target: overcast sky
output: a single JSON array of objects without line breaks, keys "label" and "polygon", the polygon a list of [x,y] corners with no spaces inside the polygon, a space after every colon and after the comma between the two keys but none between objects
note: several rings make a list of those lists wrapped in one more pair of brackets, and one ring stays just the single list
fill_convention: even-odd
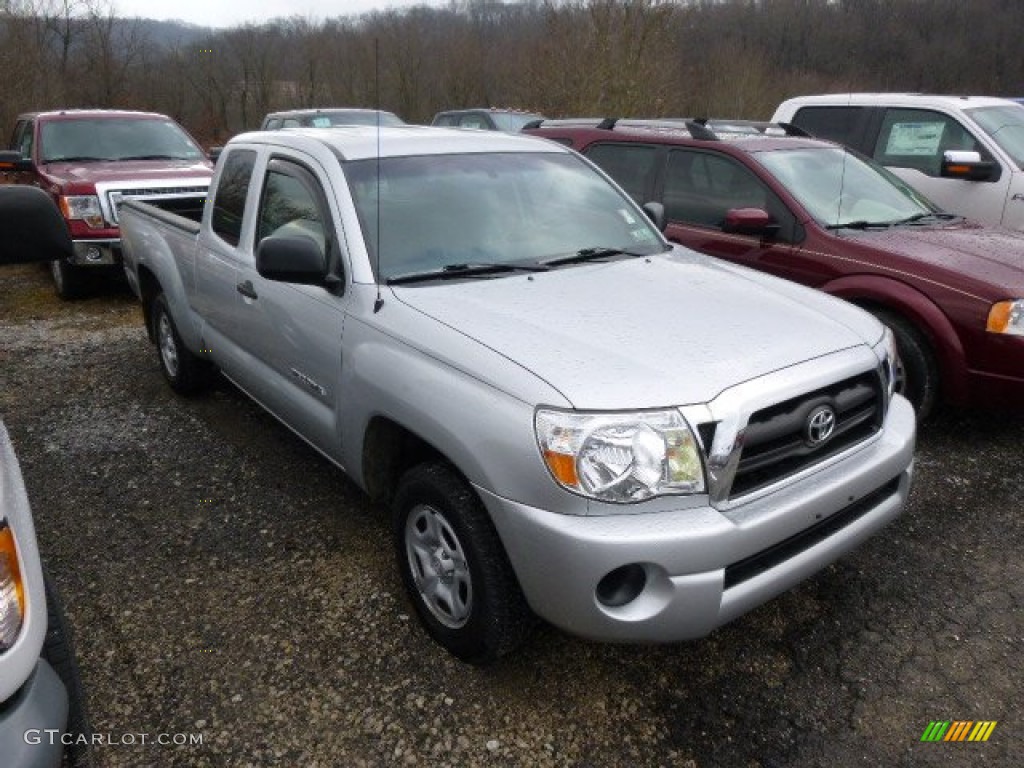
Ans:
[{"label": "overcast sky", "polygon": [[258,23],[281,17],[301,16],[319,20],[341,16],[358,15],[367,11],[409,7],[415,5],[444,5],[446,0],[258,0],[251,2],[244,0],[113,0],[117,15],[125,17],[138,17],[162,20],[179,20],[202,26],[219,27],[239,26],[248,22]]}]

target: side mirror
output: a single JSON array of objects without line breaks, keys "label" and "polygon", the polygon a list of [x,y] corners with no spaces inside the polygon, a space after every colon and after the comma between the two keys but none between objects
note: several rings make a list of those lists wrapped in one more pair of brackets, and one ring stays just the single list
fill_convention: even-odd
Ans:
[{"label": "side mirror", "polygon": [[213,146],[209,148],[209,149],[207,154],[208,158],[212,163],[216,164],[218,159],[224,148],[223,146]]},{"label": "side mirror", "polygon": [[325,285],[328,281],[326,257],[319,244],[309,237],[299,236],[270,236],[263,239],[258,245],[255,256],[256,269],[259,274],[268,279],[283,282],[312,285]]},{"label": "side mirror", "polygon": [[642,209],[648,217],[654,224],[660,232],[664,232],[667,226],[667,219],[664,206],[660,203],[656,202],[647,202],[642,207]]},{"label": "side mirror", "polygon": [[757,208],[736,208],[727,211],[723,227],[723,232],[750,235],[761,235],[767,237],[773,237],[779,232],[779,227],[765,210]]},{"label": "side mirror", "polygon": [[31,160],[22,156],[21,153],[15,150],[0,150],[0,172],[18,172],[31,171],[33,168]]},{"label": "side mirror", "polygon": [[47,193],[36,187],[25,185],[1,185],[0,190],[0,232],[4,233],[0,240],[0,264],[10,264],[52,261],[72,256],[73,247],[67,226],[56,205]]},{"label": "side mirror", "polygon": [[999,178],[999,168],[996,163],[989,161],[983,161],[979,152],[949,150],[944,153],[940,173],[942,177],[973,181],[993,181]]}]

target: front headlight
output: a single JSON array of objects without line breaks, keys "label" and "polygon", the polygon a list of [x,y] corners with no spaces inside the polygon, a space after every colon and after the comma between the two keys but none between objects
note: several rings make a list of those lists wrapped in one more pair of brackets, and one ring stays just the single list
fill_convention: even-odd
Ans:
[{"label": "front headlight", "polygon": [[535,415],[535,429],[542,456],[554,479],[565,488],[591,498],[614,503],[636,502],[662,495],[700,493],[705,489],[704,473],[698,445],[690,428],[681,414],[677,410],[625,413],[584,413],[540,408]]},{"label": "front headlight", "polygon": [[990,332],[1024,336],[1024,299],[1002,301],[992,306],[989,312],[986,329]]},{"label": "front headlight", "polygon": [[101,228],[104,224],[98,196],[60,196],[60,209],[65,218],[69,220],[83,220],[91,229]]},{"label": "front headlight", "polygon": [[22,625],[25,607],[25,598],[13,533],[5,520],[0,520],[0,654],[12,647],[18,636]]},{"label": "front headlight", "polygon": [[882,340],[875,346],[874,351],[879,359],[887,391],[887,399],[891,400],[901,375],[901,365],[893,332],[889,327],[885,327]]}]

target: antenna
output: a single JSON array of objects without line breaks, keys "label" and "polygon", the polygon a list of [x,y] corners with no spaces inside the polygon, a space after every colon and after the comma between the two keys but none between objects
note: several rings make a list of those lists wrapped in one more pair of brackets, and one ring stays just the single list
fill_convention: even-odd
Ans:
[{"label": "antenna", "polygon": [[380,135],[381,123],[380,83],[379,72],[379,38],[374,37],[374,69],[376,116],[376,183],[375,187],[376,201],[376,234],[375,238],[376,246],[375,250],[376,268],[375,278],[377,293],[373,308],[374,313],[379,312],[383,305],[381,286],[380,260],[381,244],[381,209],[380,205],[381,199],[380,191],[381,177],[381,139]]}]

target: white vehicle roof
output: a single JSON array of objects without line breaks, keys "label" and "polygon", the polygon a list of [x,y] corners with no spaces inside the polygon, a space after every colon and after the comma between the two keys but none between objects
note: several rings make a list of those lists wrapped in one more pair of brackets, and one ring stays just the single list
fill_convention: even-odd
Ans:
[{"label": "white vehicle roof", "polygon": [[1008,99],[985,96],[966,96],[911,93],[837,93],[796,97],[784,101],[777,110],[773,120],[786,118],[779,116],[784,112],[787,117],[792,115],[799,106],[874,106],[897,107],[924,107],[937,108],[953,111],[976,107],[1005,105],[1017,103]]},{"label": "white vehicle roof", "polygon": [[569,150],[552,142],[524,135],[416,126],[377,127],[373,126],[336,126],[329,128],[291,128],[270,132],[250,132],[235,137],[231,143],[290,145],[297,149],[313,150],[314,146],[326,146],[345,160],[355,160],[384,157],[502,152],[536,152],[565,153]]}]

